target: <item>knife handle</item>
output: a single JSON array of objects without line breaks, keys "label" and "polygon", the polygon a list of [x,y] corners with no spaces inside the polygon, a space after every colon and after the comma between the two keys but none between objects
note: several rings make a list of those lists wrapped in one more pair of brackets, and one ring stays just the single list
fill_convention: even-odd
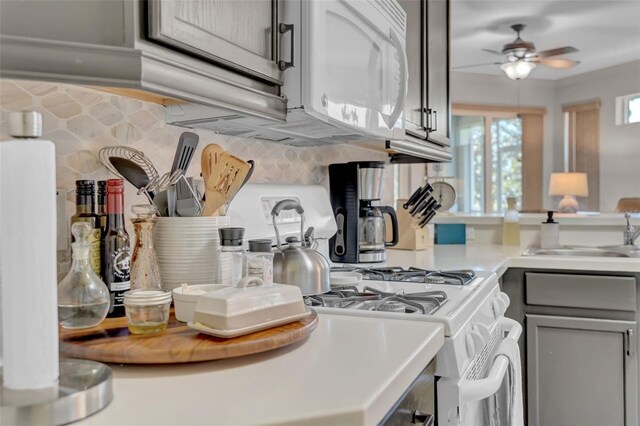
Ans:
[{"label": "knife handle", "polygon": [[409,212],[412,216],[416,216],[414,215],[420,210],[419,208],[431,193],[431,189],[427,188],[421,195],[418,200],[416,200],[413,206]]},{"label": "knife handle", "polygon": [[422,220],[419,225],[422,228],[428,224],[431,219],[435,216],[436,212],[436,210],[431,210]]},{"label": "knife handle", "polygon": [[402,206],[405,210],[409,208],[416,199],[421,195],[423,188],[424,187],[419,187],[410,197],[407,201],[407,202],[402,205],[404,206]]}]

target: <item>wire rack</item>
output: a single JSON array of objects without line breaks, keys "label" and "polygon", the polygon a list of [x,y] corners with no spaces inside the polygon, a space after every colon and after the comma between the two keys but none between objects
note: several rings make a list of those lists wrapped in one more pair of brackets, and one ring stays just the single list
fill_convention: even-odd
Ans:
[{"label": "wire rack", "polygon": [[133,162],[142,168],[149,178],[150,182],[153,182],[159,179],[159,173],[153,164],[142,152],[132,148],[124,146],[111,146],[102,148],[99,152],[99,158],[102,164],[112,173],[120,178],[125,179],[116,169],[111,163],[110,157],[117,157],[126,159]]}]

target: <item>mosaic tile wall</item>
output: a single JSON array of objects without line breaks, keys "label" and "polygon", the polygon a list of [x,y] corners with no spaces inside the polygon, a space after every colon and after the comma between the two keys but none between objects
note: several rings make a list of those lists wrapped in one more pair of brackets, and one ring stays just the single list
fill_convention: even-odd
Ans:
[{"label": "mosaic tile wall", "polygon": [[[142,151],[148,156],[161,173],[170,170],[179,136],[185,129],[165,124],[163,106],[107,93],[81,86],[43,82],[4,80],[0,83],[0,140],[10,139],[4,122],[9,111],[34,110],[41,112],[44,117],[44,138],[55,142],[57,157],[57,185],[68,192],[67,210],[69,215],[73,214],[75,179],[106,179],[110,173],[100,164],[97,154],[101,147],[115,145],[127,145]],[[251,182],[267,182],[317,184],[328,186],[327,164],[358,160],[386,160],[385,154],[347,145],[335,145],[323,147],[293,147],[279,144],[219,135],[207,130],[196,130],[200,137],[199,149],[193,159],[187,175],[200,175],[200,152],[207,143],[216,143],[232,153],[244,159],[253,159],[256,163],[256,169],[252,177]],[[137,196],[131,185],[126,185],[127,189],[125,196],[127,206],[145,201],[143,196]],[[388,188],[384,191],[391,199],[393,189],[391,169],[387,174]]]}]

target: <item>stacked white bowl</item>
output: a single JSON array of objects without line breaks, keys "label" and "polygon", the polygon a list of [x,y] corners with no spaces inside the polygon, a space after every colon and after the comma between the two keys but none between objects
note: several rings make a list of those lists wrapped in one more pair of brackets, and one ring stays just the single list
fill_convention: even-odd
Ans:
[{"label": "stacked white bowl", "polygon": [[[220,249],[219,228],[229,226],[230,220],[228,216],[204,216],[202,217],[159,217],[154,232],[154,244],[160,269],[163,289],[170,291],[184,283],[191,285],[215,283],[218,272],[218,253]],[[231,267],[231,264],[221,266],[226,269]]]}]

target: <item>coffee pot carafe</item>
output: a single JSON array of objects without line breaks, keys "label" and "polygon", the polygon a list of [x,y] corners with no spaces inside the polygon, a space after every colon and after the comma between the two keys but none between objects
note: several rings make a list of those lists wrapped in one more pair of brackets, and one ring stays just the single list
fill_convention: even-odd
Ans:
[{"label": "coffee pot carafe", "polygon": [[[396,214],[394,209],[388,206],[372,206],[369,204],[361,207],[359,223],[359,253],[367,252],[384,251],[386,247],[390,247],[396,245],[398,241],[398,224]],[[391,218],[392,230],[392,241],[385,241],[386,237],[386,227],[384,214],[388,214]]]}]

